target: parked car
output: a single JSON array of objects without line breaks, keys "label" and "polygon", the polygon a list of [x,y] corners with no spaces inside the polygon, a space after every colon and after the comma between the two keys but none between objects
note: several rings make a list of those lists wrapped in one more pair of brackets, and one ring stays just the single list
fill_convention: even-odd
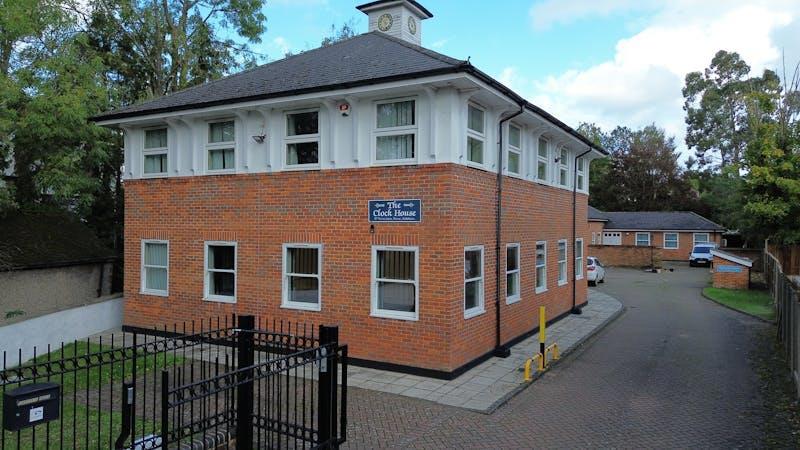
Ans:
[{"label": "parked car", "polygon": [[689,258],[689,263],[691,267],[704,265],[710,267],[712,259],[711,250],[717,246],[712,243],[703,243],[701,244],[696,244],[693,248]]},{"label": "parked car", "polygon": [[605,269],[604,267],[598,258],[589,256],[587,259],[587,279],[590,286],[594,286],[598,283],[604,283],[605,277]]}]

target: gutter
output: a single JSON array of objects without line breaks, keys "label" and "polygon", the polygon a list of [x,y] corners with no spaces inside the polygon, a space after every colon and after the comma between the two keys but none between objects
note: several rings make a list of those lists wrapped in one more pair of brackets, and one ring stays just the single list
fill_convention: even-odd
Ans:
[{"label": "gutter", "polygon": [[[573,175],[572,206],[572,225],[573,261],[572,304],[571,314],[580,314],[582,313],[581,309],[576,306],[577,273],[576,269],[575,246],[577,238],[576,233],[577,186],[577,161],[582,157],[593,151],[591,147],[581,154],[575,156],[573,164]],[[585,250],[582,248],[582,261],[585,261]],[[587,179],[583,180],[588,183]],[[585,174],[589,174],[587,170]]]},{"label": "gutter", "polygon": [[524,112],[524,103],[519,103],[520,110],[500,120],[498,124],[499,141],[498,154],[496,216],[495,239],[496,237],[495,256],[496,285],[495,294],[495,347],[493,351],[493,356],[505,358],[510,356],[510,349],[501,344],[501,296],[500,292],[501,284],[500,280],[501,274],[500,264],[501,260],[502,206],[503,180],[503,158],[504,154],[503,139],[503,124]]}]

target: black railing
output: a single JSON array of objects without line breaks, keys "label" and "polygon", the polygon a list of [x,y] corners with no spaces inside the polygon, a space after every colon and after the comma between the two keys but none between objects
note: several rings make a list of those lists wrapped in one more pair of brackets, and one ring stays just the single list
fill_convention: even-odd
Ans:
[{"label": "black railing", "polygon": [[[60,345],[57,350],[38,355],[34,348],[34,358],[24,362],[20,349],[14,362],[4,350],[0,380],[0,391],[7,402],[7,393],[23,392],[17,388],[55,381],[60,390],[58,419],[29,423],[20,430],[0,432],[0,450],[23,448],[129,448],[133,449],[170,448],[192,443],[209,448],[236,444],[236,448],[333,448],[343,443],[346,421],[346,346],[339,346],[335,328],[321,327],[318,335],[315,327],[273,320],[257,320],[251,316],[190,322],[167,328],[113,334]],[[337,389],[337,365],[342,365],[342,387]]]}]

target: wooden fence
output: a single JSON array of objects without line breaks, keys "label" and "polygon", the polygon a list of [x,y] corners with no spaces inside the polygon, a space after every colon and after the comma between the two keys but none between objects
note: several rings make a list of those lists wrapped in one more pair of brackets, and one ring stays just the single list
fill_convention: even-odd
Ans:
[{"label": "wooden fence", "polygon": [[[795,383],[796,391],[800,395],[800,277],[792,275],[785,271],[780,259],[772,253],[769,244],[765,249],[764,260],[764,271],[765,281],[768,286],[771,295],[775,302],[777,317],[778,337],[783,344]],[[787,254],[792,255],[791,251]]]},{"label": "wooden fence", "polygon": [[778,261],[782,268],[782,271],[787,275],[800,275],[800,245],[794,245],[780,246],[768,242],[766,246],[768,253],[774,257]]}]

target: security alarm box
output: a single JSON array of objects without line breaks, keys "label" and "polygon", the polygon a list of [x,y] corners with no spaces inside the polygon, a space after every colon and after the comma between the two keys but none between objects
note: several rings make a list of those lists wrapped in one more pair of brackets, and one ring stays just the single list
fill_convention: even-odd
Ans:
[{"label": "security alarm box", "polygon": [[44,423],[58,419],[60,411],[60,385],[53,383],[33,383],[5,392],[3,396],[3,428],[8,431],[14,431]]}]

